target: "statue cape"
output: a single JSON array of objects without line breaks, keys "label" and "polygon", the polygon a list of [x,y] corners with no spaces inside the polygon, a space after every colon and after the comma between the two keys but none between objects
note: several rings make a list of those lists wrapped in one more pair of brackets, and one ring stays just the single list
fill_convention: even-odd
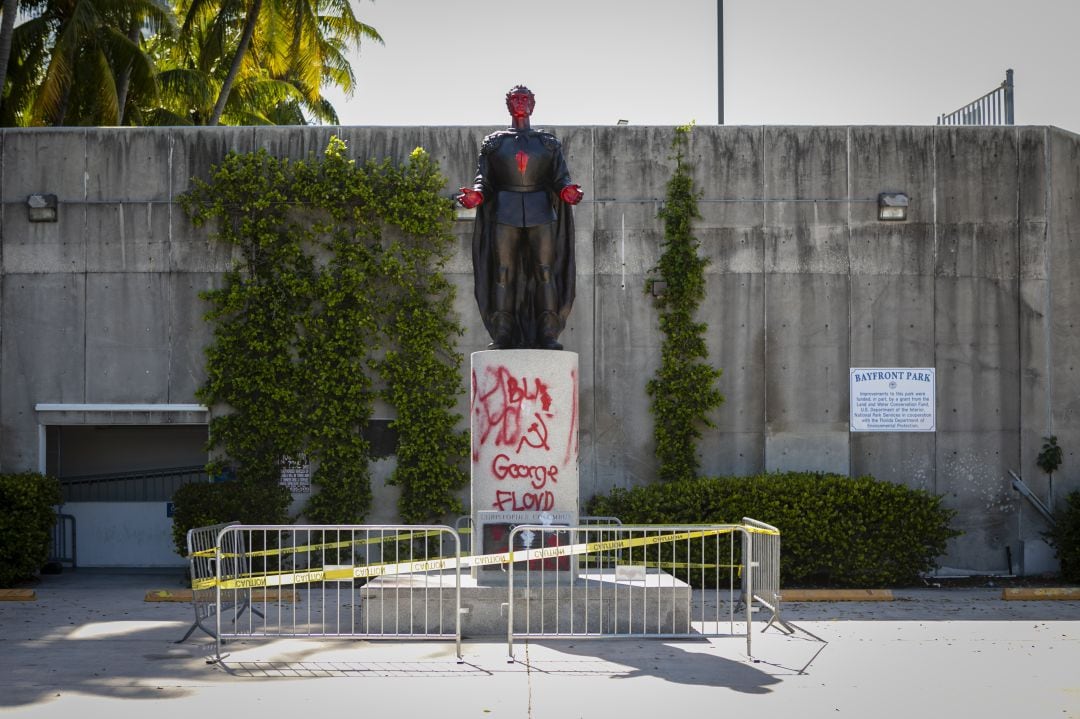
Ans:
[{"label": "statue cape", "polygon": [[[492,318],[496,267],[493,238],[494,230],[494,213],[486,201],[477,208],[472,243],[475,297],[484,323],[489,333],[493,334]],[[564,327],[575,297],[576,274],[573,215],[572,209],[552,192],[551,197],[557,216],[555,232],[556,257],[552,269],[556,285],[556,293],[560,333]],[[538,333],[541,310],[540,299],[537,295],[537,284],[531,272],[525,271],[525,264],[530,258],[530,252],[519,252],[517,274],[518,279],[513,307],[518,308],[511,344],[516,348],[533,348],[538,346]]]}]

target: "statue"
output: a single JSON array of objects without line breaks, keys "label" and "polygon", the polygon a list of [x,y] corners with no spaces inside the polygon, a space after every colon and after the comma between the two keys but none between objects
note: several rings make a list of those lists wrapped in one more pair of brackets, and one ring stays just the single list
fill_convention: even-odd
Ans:
[{"label": "statue", "polygon": [[562,350],[558,339],[575,298],[574,228],[571,207],[584,197],[579,185],[572,184],[559,141],[552,134],[531,129],[530,120],[535,104],[533,93],[521,84],[507,92],[506,103],[512,119],[511,127],[483,138],[474,186],[461,188],[456,200],[466,209],[477,208],[472,245],[475,295],[485,325],[492,339],[489,349],[533,348]]}]

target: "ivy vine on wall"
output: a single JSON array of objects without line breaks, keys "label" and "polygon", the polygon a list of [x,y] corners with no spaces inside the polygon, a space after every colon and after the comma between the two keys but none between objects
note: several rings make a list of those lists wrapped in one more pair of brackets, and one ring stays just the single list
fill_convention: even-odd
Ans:
[{"label": "ivy vine on wall", "polygon": [[708,260],[698,255],[699,243],[693,235],[692,222],[700,217],[693,180],[685,160],[685,152],[692,126],[677,127],[672,144],[676,165],[674,173],[667,185],[665,203],[659,214],[664,223],[663,251],[658,263],[647,280],[645,290],[656,297],[660,329],[662,333],[661,364],[656,374],[647,384],[654,421],[654,436],[659,464],[659,475],[662,480],[682,480],[694,478],[701,466],[695,443],[701,436],[701,428],[714,426],[708,414],[724,400],[716,385],[722,371],[707,364],[708,354],[705,339],[706,324],[694,321],[698,308],[705,297],[705,268]]},{"label": "ivy vine on wall", "polygon": [[446,183],[434,161],[418,147],[404,164],[371,161],[361,164],[347,158],[345,142],[334,136],[322,156],[296,161],[273,157],[263,149],[249,154],[230,153],[205,182],[197,179],[182,201],[194,224],[214,223],[216,240],[235,247],[236,264],[219,288],[204,293],[215,334],[207,352],[207,380],[196,396],[213,409],[209,431],[213,473],[231,466],[240,481],[268,487],[278,483],[283,462],[303,458],[312,463],[315,491],[303,512],[311,522],[358,523],[371,508],[370,448],[363,434],[380,399],[396,409],[397,465],[389,481],[401,486],[400,517],[405,522],[429,522],[462,510],[454,492],[467,484],[468,439],[453,408],[464,391],[460,377],[462,358],[453,341],[463,332],[452,311],[454,288],[441,272],[453,248],[451,201],[440,194]]}]

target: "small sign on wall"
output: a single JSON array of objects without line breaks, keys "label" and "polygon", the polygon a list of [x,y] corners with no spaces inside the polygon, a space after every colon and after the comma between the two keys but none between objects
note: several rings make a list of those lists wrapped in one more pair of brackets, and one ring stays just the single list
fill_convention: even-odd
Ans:
[{"label": "small sign on wall", "polygon": [[311,466],[305,459],[298,459],[284,458],[281,468],[280,484],[288,488],[293,494],[310,493],[311,489]]},{"label": "small sign on wall", "polygon": [[850,432],[932,432],[936,430],[936,384],[934,368],[850,368]]}]

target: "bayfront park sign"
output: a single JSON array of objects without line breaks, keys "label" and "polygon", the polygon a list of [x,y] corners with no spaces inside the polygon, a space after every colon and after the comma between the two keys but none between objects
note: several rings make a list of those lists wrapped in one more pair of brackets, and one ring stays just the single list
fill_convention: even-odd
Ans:
[{"label": "bayfront park sign", "polygon": [[936,430],[935,368],[850,368],[850,432],[932,432]]}]

